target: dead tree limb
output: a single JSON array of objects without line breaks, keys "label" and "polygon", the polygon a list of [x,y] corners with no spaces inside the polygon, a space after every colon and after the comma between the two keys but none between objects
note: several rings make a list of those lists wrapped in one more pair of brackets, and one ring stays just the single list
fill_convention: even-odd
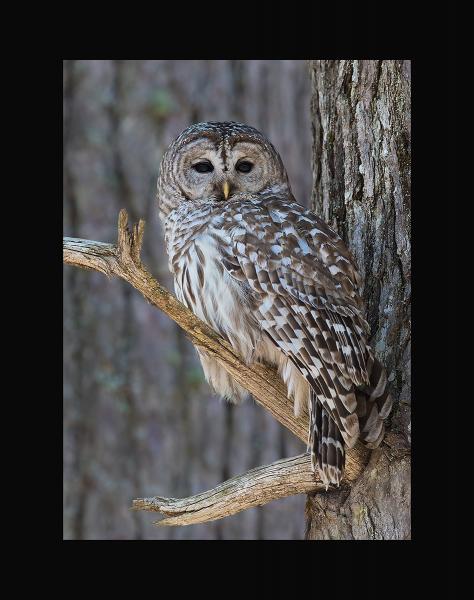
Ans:
[{"label": "dead tree limb", "polygon": [[296,494],[312,492],[324,489],[323,483],[316,481],[312,471],[309,454],[303,454],[298,456],[277,461],[269,465],[257,467],[243,474],[232,478],[220,484],[211,490],[203,492],[187,498],[179,499],[158,497],[135,499],[132,507],[137,510],[144,510],[158,512],[166,517],[153,523],[158,526],[171,525],[186,525],[202,523],[226,517],[256,506],[264,505],[272,500]]},{"label": "dead tree limb", "polygon": [[[285,386],[273,368],[257,363],[247,365],[226,341],[196,316],[153,278],[141,261],[140,255],[144,230],[143,219],[129,230],[127,213],[123,208],[119,215],[117,245],[74,238],[63,238],[63,260],[66,264],[98,271],[110,277],[118,276],[138,290],[148,302],[163,311],[185,331],[192,343],[217,360],[239,384],[250,392],[258,403],[271,413],[273,417],[306,444],[308,426],[308,413],[304,411],[299,417],[295,417],[291,400],[287,398]],[[133,508],[159,511],[172,516],[158,523],[165,525],[181,525],[217,519],[259,504],[264,504],[276,498],[323,489],[322,483],[311,472],[308,455],[303,455],[255,469],[221,484],[212,490],[183,500],[160,498],[136,499]],[[356,480],[362,472],[368,460],[368,451],[360,445],[346,453],[345,480],[349,482]],[[217,501],[213,509],[208,499],[213,497]],[[257,490],[261,493],[261,499],[254,496]],[[188,508],[195,505],[199,510]]]}]

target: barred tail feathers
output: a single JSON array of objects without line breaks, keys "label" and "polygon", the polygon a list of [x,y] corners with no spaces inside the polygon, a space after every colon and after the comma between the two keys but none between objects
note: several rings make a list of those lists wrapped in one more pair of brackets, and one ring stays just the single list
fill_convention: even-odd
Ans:
[{"label": "barred tail feathers", "polygon": [[313,471],[318,467],[321,478],[327,489],[330,484],[339,485],[343,475],[345,462],[344,440],[337,425],[317,399],[316,394],[311,389],[310,400],[310,421],[309,444],[311,451],[311,459]]},{"label": "barred tail feathers", "polygon": [[[319,470],[321,478],[327,489],[330,484],[339,486],[344,472],[345,462],[345,443],[339,427],[317,398],[317,394],[311,388],[310,393],[310,423],[308,445],[311,452],[311,459],[313,471]],[[392,398],[390,394],[385,369],[377,359],[373,358],[368,363],[369,385],[354,388],[357,404],[355,412],[359,421],[359,439],[367,448],[374,448],[380,445],[385,433],[384,419],[388,416],[392,407]]]}]

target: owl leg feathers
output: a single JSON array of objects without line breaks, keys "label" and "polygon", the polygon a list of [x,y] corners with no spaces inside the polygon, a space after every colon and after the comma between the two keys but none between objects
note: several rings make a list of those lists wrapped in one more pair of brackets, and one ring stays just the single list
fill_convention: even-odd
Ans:
[{"label": "owl leg feathers", "polygon": [[235,404],[240,404],[249,397],[249,392],[239,385],[232,377],[217,361],[206,354],[201,350],[197,350],[203,369],[206,379],[214,392],[229,402]]}]

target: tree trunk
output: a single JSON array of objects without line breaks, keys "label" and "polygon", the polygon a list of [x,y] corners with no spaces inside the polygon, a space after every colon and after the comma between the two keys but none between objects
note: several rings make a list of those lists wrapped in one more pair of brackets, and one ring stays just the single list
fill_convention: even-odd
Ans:
[{"label": "tree trunk", "polygon": [[394,399],[394,407],[388,420],[385,441],[372,453],[367,469],[354,486],[325,494],[308,495],[306,509],[306,539],[410,539],[410,61],[311,61],[312,97],[311,108],[313,131],[313,208],[344,240],[354,255],[364,282],[363,295],[367,304],[367,315],[371,330],[371,345],[386,368]]}]

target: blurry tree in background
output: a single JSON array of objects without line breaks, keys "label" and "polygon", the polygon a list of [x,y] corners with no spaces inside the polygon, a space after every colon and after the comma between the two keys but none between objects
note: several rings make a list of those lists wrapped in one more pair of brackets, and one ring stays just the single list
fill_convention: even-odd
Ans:
[{"label": "blurry tree in background", "polygon": [[[302,539],[304,532],[304,496],[294,496],[213,523],[179,528],[154,528],[151,515],[130,511],[131,499],[145,495],[187,496],[212,487],[223,480],[257,466],[304,451],[303,445],[252,401],[236,408],[214,397],[203,377],[195,350],[180,329],[165,315],[145,303],[140,295],[125,282],[105,279],[102,274],[64,267],[64,539]],[[126,208],[133,222],[145,217],[146,227],[142,259],[159,281],[173,290],[156,209],[155,192],[159,161],[168,144],[190,123],[209,120],[238,120],[256,127],[267,135],[282,155],[297,202],[309,206],[311,194],[311,144],[310,73],[307,61],[64,61],[64,235],[115,242],[118,210]]]}]

